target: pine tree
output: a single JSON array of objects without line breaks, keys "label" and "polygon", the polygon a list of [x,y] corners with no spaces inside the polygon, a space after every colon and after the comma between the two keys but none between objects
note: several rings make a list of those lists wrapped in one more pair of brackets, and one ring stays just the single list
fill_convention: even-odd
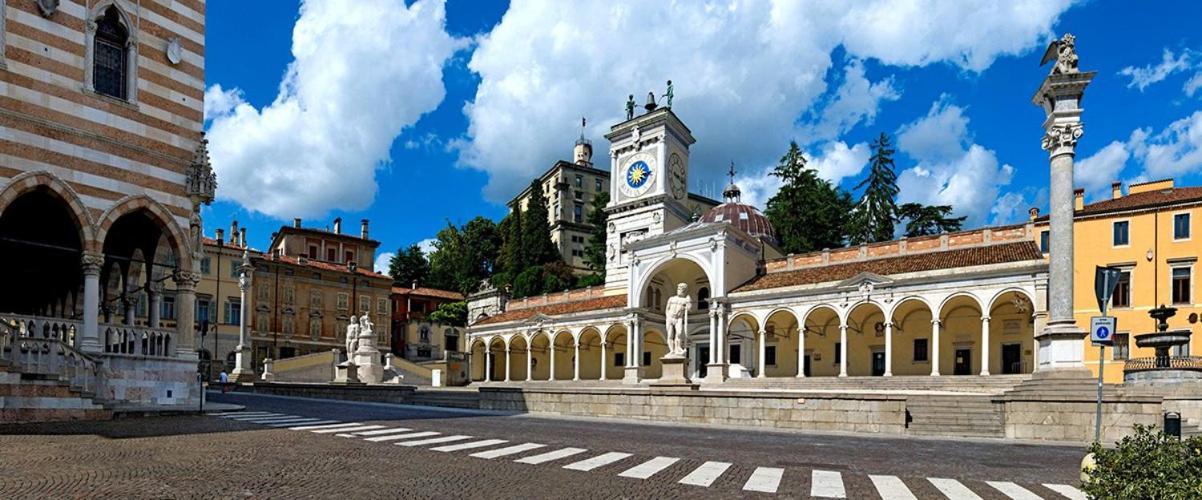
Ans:
[{"label": "pine tree", "polygon": [[918,203],[905,203],[898,207],[898,221],[906,221],[905,232],[906,237],[913,237],[938,234],[945,232],[953,232],[961,230],[965,217],[949,217],[953,208],[949,205],[937,205],[929,206]]},{"label": "pine tree", "polygon": [[413,244],[406,248],[399,249],[390,260],[389,267],[389,274],[393,277],[395,286],[408,287],[415,283],[424,285],[429,274],[430,267],[425,255],[419,245]]},{"label": "pine tree", "polygon": [[596,274],[604,276],[606,268],[607,215],[605,208],[609,201],[609,193],[603,191],[598,193],[593,197],[586,222],[592,227],[585,251],[585,260],[591,270]]},{"label": "pine tree", "polygon": [[844,246],[846,218],[852,207],[850,195],[817,176],[817,171],[807,167],[805,158],[795,142],[791,142],[788,150],[771,174],[781,179],[782,184],[779,190],[767,203],[765,213],[778,234],[780,249],[787,253],[800,253]]},{"label": "pine tree", "polygon": [[521,229],[521,258],[526,266],[539,265],[555,261],[562,258],[550,237],[550,227],[548,210],[540,182],[536,179],[530,186],[531,195],[528,202],[527,209],[522,218]]},{"label": "pine tree", "polygon": [[863,193],[852,214],[848,234],[850,243],[859,244],[890,240],[894,237],[894,225],[898,210],[895,199],[899,191],[892,157],[895,152],[892,148],[887,134],[882,132],[878,139],[872,144],[873,151],[869,175],[857,185],[856,189],[864,188]]}]

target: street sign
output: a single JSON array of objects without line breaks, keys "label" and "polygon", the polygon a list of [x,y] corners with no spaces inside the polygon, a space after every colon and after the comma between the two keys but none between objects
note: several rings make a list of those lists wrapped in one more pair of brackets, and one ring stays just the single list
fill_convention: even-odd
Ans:
[{"label": "street sign", "polygon": [[1095,345],[1113,345],[1113,339],[1117,323],[1116,318],[1107,316],[1095,316],[1090,318],[1090,334],[1091,342]]},{"label": "street sign", "polygon": [[1096,266],[1095,277],[1095,295],[1099,305],[1100,312],[1104,315],[1106,311],[1106,306],[1109,302],[1120,278],[1122,270],[1118,268],[1110,267]]}]

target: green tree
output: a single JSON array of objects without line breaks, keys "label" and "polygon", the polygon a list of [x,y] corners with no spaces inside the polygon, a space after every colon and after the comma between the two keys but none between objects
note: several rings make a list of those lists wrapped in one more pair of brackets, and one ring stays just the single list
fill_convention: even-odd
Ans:
[{"label": "green tree", "polygon": [[951,205],[923,205],[919,203],[906,203],[898,206],[898,222],[905,221],[905,237],[913,237],[938,234],[945,232],[953,232],[961,230],[965,217],[950,217],[952,209]]},{"label": "green tree", "polygon": [[437,234],[434,244],[435,249],[429,256],[430,269],[429,282],[434,287],[457,291],[465,295],[475,292],[483,280],[491,276],[497,259],[500,246],[500,238],[495,225],[492,221],[483,217],[476,217],[460,228],[448,222],[446,227]]},{"label": "green tree", "polygon": [[544,264],[562,258],[550,237],[550,228],[548,211],[540,182],[537,179],[530,184],[530,196],[526,211],[522,216],[521,227],[521,259],[525,261],[525,267]]},{"label": "green tree", "polygon": [[1202,437],[1196,436],[1183,440],[1164,434],[1154,427],[1148,427],[1136,424],[1135,434],[1122,438],[1113,449],[1108,449],[1095,442],[1089,451],[1094,455],[1095,466],[1086,469],[1089,476],[1082,486],[1088,498],[1107,499],[1202,499]]},{"label": "green tree", "polygon": [[542,293],[552,293],[561,292],[572,287],[575,284],[576,278],[570,266],[569,266],[561,259],[542,265],[542,274],[543,280]]},{"label": "green tree", "polygon": [[466,301],[455,301],[441,304],[432,312],[428,315],[427,319],[432,322],[447,324],[454,326],[466,326],[468,311]]},{"label": "green tree", "polygon": [[788,151],[781,159],[772,174],[780,179],[782,184],[779,190],[767,203],[765,214],[771,222],[777,233],[781,249],[787,253],[800,253],[844,246],[846,219],[853,206],[849,195],[818,176],[816,171],[807,167],[805,158],[795,142],[791,142]]},{"label": "green tree", "polygon": [[590,208],[586,222],[592,227],[584,253],[585,261],[594,274],[603,276],[605,274],[607,257],[606,252],[607,228],[607,215],[605,208],[610,199],[608,192],[603,191],[596,194],[591,201]]},{"label": "green tree", "polygon": [[512,298],[520,298],[541,294],[544,286],[543,272],[541,267],[533,266],[526,269],[514,277],[511,293]]},{"label": "green tree", "polygon": [[850,243],[859,244],[890,240],[894,237],[894,230],[898,207],[895,200],[898,193],[897,178],[894,168],[893,155],[895,151],[891,146],[888,135],[882,132],[878,139],[872,144],[873,152],[868,176],[857,185],[856,189],[865,188],[860,200],[856,205],[849,224],[848,237]]},{"label": "green tree", "polygon": [[395,286],[407,287],[416,282],[424,285],[430,271],[430,267],[425,255],[419,245],[413,244],[406,248],[398,249],[395,255],[389,261],[389,274],[393,277]]}]

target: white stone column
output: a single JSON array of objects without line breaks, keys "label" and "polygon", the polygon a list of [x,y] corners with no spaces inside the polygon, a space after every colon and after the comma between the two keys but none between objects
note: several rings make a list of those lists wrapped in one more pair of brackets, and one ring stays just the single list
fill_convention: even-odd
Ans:
[{"label": "white stone column", "polygon": [[848,375],[847,366],[848,362],[847,355],[848,346],[847,345],[847,328],[846,324],[841,322],[840,327],[840,370],[839,377],[845,377]]},{"label": "white stone column", "polygon": [[241,311],[240,315],[241,319],[239,327],[239,342],[235,349],[235,366],[231,375],[233,380],[239,382],[246,380],[253,380],[253,368],[251,364],[251,344],[249,338],[249,332],[251,320],[251,304],[249,291],[252,285],[253,268],[250,264],[248,252],[244,251],[242,264],[240,270],[239,282]]},{"label": "white stone column", "polygon": [[893,376],[892,372],[893,338],[893,333],[892,329],[893,325],[891,322],[885,322],[884,326],[885,344],[885,361],[884,376],[889,377]]},{"label": "white stone column", "polygon": [[177,356],[188,359],[197,359],[198,355],[196,347],[195,330],[195,289],[200,280],[198,273],[180,270],[176,270],[173,276],[173,280],[176,284],[177,328],[176,342],[177,350]]},{"label": "white stone column", "polygon": [[760,328],[757,333],[758,338],[757,361],[757,373],[756,378],[765,378],[766,362],[766,331],[762,328]]},{"label": "white stone column", "polygon": [[492,358],[491,349],[491,345],[486,345],[484,353],[485,361],[485,374],[484,381],[487,382],[491,381]]},{"label": "white stone column", "polygon": [[941,322],[938,318],[931,321],[932,325],[931,370],[931,376],[940,376],[939,366],[940,360],[940,332]]},{"label": "white stone column", "polygon": [[607,368],[607,363],[606,342],[602,341],[600,345],[601,349],[600,377],[600,380],[605,381],[607,378],[606,374]]},{"label": "white stone column", "polygon": [[99,279],[104,259],[101,253],[84,253],[81,259],[81,264],[84,283],[82,316],[83,320],[83,329],[79,346],[82,351],[89,353],[99,353],[104,351],[104,345],[99,333],[100,299],[100,292]]},{"label": "white stone column", "polygon": [[158,329],[161,325],[161,311],[163,288],[161,283],[152,282],[147,284],[148,304],[148,327]]},{"label": "white stone column", "polygon": [[511,368],[510,361],[510,348],[507,346],[505,349],[505,362],[504,366],[505,370],[504,379],[505,382],[510,382],[511,380],[510,372]]},{"label": "white stone column", "polygon": [[630,384],[635,384],[639,382],[641,378],[642,369],[641,364],[641,320],[636,314],[628,320],[628,325],[627,364],[623,379],[623,383]]},{"label": "white stone column", "polygon": [[982,364],[980,372],[981,377],[989,375],[990,347],[990,316],[981,316],[981,335],[982,339],[981,362]]},{"label": "white stone column", "polygon": [[797,364],[798,364],[796,376],[798,378],[805,378],[805,373],[804,369],[805,363],[805,329],[803,324],[798,330],[798,349]]},{"label": "white stone column", "polygon": [[580,344],[578,338],[574,344],[574,362],[573,381],[580,381],[579,373],[580,375]]},{"label": "white stone column", "polygon": [[531,341],[532,337],[528,335],[526,344],[527,348],[526,365],[526,376],[525,380],[528,382],[533,380],[533,376],[532,372],[533,364],[532,360],[533,356],[533,350]]},{"label": "white stone column", "polygon": [[709,325],[709,355],[708,364],[712,365],[717,363],[717,354],[718,350],[717,339],[717,311],[712,308],[708,311]]}]

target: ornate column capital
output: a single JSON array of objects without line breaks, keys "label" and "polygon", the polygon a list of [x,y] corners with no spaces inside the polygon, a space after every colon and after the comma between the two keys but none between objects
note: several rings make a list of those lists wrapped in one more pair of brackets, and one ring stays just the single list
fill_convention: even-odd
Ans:
[{"label": "ornate column capital", "polygon": [[1053,157],[1063,154],[1074,154],[1078,140],[1083,136],[1083,123],[1079,122],[1064,123],[1049,125],[1042,139],[1041,144],[1042,149],[1046,150]]},{"label": "ornate column capital", "polygon": [[84,252],[81,257],[81,267],[84,275],[99,275],[104,263],[104,258],[103,254],[95,252]]},{"label": "ornate column capital", "polygon": [[201,279],[198,273],[180,269],[176,269],[172,276],[173,280],[176,284],[177,289],[181,291],[194,291]]}]

